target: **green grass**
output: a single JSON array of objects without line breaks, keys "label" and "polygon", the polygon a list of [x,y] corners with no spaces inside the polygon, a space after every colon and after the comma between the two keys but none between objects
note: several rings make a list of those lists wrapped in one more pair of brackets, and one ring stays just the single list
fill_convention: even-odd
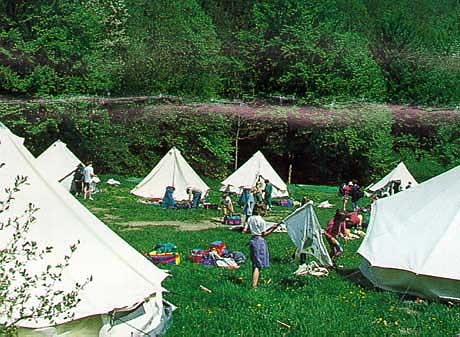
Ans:
[{"label": "green grass", "polygon": [[[271,268],[262,270],[260,286],[257,290],[251,289],[251,266],[248,262],[235,271],[206,267],[192,263],[186,258],[192,248],[208,248],[210,241],[221,240],[225,242],[229,250],[240,250],[248,256],[248,235],[230,231],[226,228],[197,231],[181,231],[172,226],[153,226],[138,228],[128,228],[120,224],[133,221],[148,221],[152,222],[164,220],[192,223],[220,216],[218,211],[204,209],[176,211],[140,204],[128,192],[136,183],[135,179],[118,176],[110,176],[122,182],[121,187],[110,187],[102,183],[103,193],[95,195],[95,201],[83,203],[137,250],[148,253],[157,242],[173,242],[178,246],[183,262],[177,266],[167,266],[172,276],[165,280],[164,285],[169,291],[164,297],[178,307],[173,316],[173,322],[166,336],[362,336],[453,336],[460,332],[460,307],[426,301],[419,303],[408,297],[404,298],[397,294],[373,288],[357,271],[360,259],[356,252],[360,243],[358,239],[345,243],[345,252],[338,261],[345,269],[332,272],[325,279],[308,276],[297,277],[292,274],[298,266],[292,259],[294,247],[287,235],[283,233],[275,233],[267,238],[271,259]],[[341,202],[336,194],[336,187],[301,185],[291,185],[291,195],[299,200],[305,195],[316,202],[327,200],[340,207]],[[280,220],[294,209],[275,207],[269,218],[274,221]],[[322,225],[333,215],[335,209],[315,209]],[[212,192],[210,198],[213,203],[219,201],[219,192]],[[205,293],[199,289],[200,284],[210,289],[213,293]],[[277,319],[291,326],[288,330],[278,324]],[[206,181],[216,191],[217,181]],[[103,176],[104,182],[109,176]]]}]

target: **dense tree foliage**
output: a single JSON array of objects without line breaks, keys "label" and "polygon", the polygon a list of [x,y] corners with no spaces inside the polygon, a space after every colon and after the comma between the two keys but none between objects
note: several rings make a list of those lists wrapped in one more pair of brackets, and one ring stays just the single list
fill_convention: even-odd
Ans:
[{"label": "dense tree foliage", "polygon": [[0,94],[21,96],[104,95],[177,95],[197,98],[295,96],[298,102],[314,103],[343,100],[385,101],[433,105],[458,105],[460,94],[458,83],[460,79],[460,6],[457,1],[411,0],[394,1],[388,0],[317,0],[311,1],[289,0],[273,1],[251,0],[140,0],[22,1],[1,0],[0,8]]},{"label": "dense tree foliage", "polygon": [[144,103],[121,103],[108,99],[94,100],[75,99],[31,102],[0,102],[0,120],[19,135],[26,138],[26,146],[37,156],[57,139],[64,141],[73,152],[84,161],[92,160],[98,172],[114,173],[138,176],[146,175],[167,151],[173,146],[179,148],[192,167],[204,177],[223,178],[234,169],[235,161],[239,166],[260,149],[282,177],[294,183],[333,183],[353,179],[366,183],[384,175],[403,159],[417,179],[424,180],[460,164],[459,139],[460,119],[450,112],[418,111],[421,116],[417,117],[414,111],[406,109],[390,109],[385,105],[359,104],[354,106],[321,108],[267,106],[261,107],[241,106],[229,107],[225,104],[180,105]]}]

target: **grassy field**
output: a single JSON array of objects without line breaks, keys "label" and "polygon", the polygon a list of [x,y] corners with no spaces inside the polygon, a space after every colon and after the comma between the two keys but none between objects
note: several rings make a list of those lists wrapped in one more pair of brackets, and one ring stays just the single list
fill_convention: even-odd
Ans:
[{"label": "grassy field", "polygon": [[[166,266],[172,276],[165,280],[164,285],[169,291],[164,297],[178,307],[173,316],[173,322],[166,336],[340,336],[454,336],[460,332],[460,307],[445,304],[419,300],[374,288],[360,274],[358,269],[360,258],[356,253],[361,240],[350,241],[344,245],[345,253],[338,259],[343,269],[331,272],[327,278],[292,275],[298,266],[292,258],[294,247],[286,233],[275,233],[267,238],[271,259],[271,267],[262,271],[260,285],[255,291],[251,287],[251,262],[242,265],[240,269],[232,270],[205,267],[188,261],[187,256],[192,248],[208,248],[211,241],[223,240],[230,251],[242,251],[248,257],[248,235],[231,231],[224,227],[201,230],[188,230],[196,224],[201,224],[205,227],[211,223],[210,219],[220,217],[217,210],[164,210],[159,207],[138,203],[136,197],[130,195],[129,191],[140,179],[110,176],[121,181],[121,187],[111,187],[101,182],[102,193],[96,194],[92,202],[83,202],[91,211],[140,252],[149,252],[157,242],[174,242],[181,252],[182,262],[177,266]],[[336,187],[301,185],[290,185],[291,196],[299,200],[306,195],[316,202],[327,200],[336,205],[341,205],[336,193]],[[275,207],[267,219],[271,221],[279,221],[294,209]],[[334,209],[315,209],[323,226],[334,213]],[[211,192],[210,202],[219,202],[219,192]],[[200,291],[200,284],[212,290],[212,294]],[[208,180],[209,185],[217,191],[217,182]],[[290,328],[283,327],[277,321],[285,322]],[[108,176],[101,176],[103,182]]]}]

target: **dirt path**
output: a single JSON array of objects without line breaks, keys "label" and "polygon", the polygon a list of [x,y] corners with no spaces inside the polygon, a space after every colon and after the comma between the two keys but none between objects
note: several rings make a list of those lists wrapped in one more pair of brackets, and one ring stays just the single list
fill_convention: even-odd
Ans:
[{"label": "dirt path", "polygon": [[177,227],[177,230],[184,231],[195,231],[211,229],[220,228],[227,228],[229,227],[224,225],[213,221],[206,220],[204,221],[194,222],[172,221],[137,221],[118,223],[120,225],[125,226],[130,229],[135,228],[150,226],[172,226]]}]

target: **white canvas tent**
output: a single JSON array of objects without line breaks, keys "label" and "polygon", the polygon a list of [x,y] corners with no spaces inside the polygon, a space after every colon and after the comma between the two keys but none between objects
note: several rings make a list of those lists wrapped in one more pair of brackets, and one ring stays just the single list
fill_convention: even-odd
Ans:
[{"label": "white canvas tent", "polygon": [[243,187],[251,187],[255,186],[260,176],[264,179],[268,179],[273,186],[272,198],[286,197],[289,196],[287,186],[260,151],[257,151],[254,155],[233,173],[223,181],[221,183],[222,186],[220,190],[225,191],[229,185],[230,191],[234,193],[241,194]]},{"label": "white canvas tent", "polygon": [[[41,259],[25,262],[25,268],[29,274],[38,274],[46,270],[46,266],[64,262],[64,255],[69,255],[69,247],[77,243],[77,248],[70,258],[69,265],[64,270],[61,281],[57,281],[46,293],[61,290],[66,291],[73,290],[76,282],[82,283],[91,276],[91,280],[78,294],[80,301],[68,314],[54,317],[52,322],[43,317],[18,320],[16,324],[19,328],[19,336],[75,337],[88,336],[110,337],[141,336],[155,336],[151,332],[158,328],[165,320],[165,308],[162,296],[164,290],[161,284],[167,274],[154,265],[112,231],[68,193],[64,193],[63,187],[55,181],[44,176],[41,170],[37,169],[36,160],[24,146],[14,140],[14,135],[0,122],[0,184],[2,192],[0,199],[5,200],[4,188],[11,187],[17,175],[26,176],[28,184],[24,186],[14,195],[15,199],[8,212],[0,213],[0,223],[10,218],[23,215],[28,203],[33,203],[39,209],[35,214],[36,220],[24,235],[26,239],[36,242],[39,247],[53,247],[52,251]],[[31,297],[24,306],[26,316],[29,309],[37,304],[37,295],[47,291],[40,286],[27,290]],[[0,232],[0,249],[4,250],[10,240],[10,230],[5,229]],[[6,318],[0,309],[0,322],[13,321],[24,316]]]},{"label": "white canvas tent", "polygon": [[367,187],[368,191],[375,192],[386,187],[390,182],[395,181],[401,181],[401,186],[403,189],[407,186],[410,181],[412,187],[418,184],[403,162],[400,162],[394,169],[378,182]]},{"label": "white canvas tent", "polygon": [[173,147],[158,163],[152,170],[130,193],[140,197],[150,199],[162,199],[164,195],[167,186],[171,186],[175,187],[174,195],[174,199],[178,201],[183,200],[188,200],[189,196],[186,192],[187,186],[195,187],[203,191],[202,197],[204,197],[209,188],[204,182],[186,161],[177,148]]},{"label": "white canvas tent", "polygon": [[79,164],[83,163],[70,151],[65,143],[59,140],[58,140],[52,144],[42,153],[37,158],[37,166],[49,177],[51,177],[60,182],[67,191],[70,191],[73,178],[73,172]]},{"label": "white canvas tent", "polygon": [[460,184],[460,166],[411,188],[387,198],[377,200],[372,207],[371,217],[367,233],[358,251],[363,258],[360,268],[363,274],[375,285],[381,288],[403,293],[407,293],[428,298],[439,298],[460,300],[460,196],[459,192]]},{"label": "white canvas tent", "polygon": [[289,236],[296,247],[297,248],[296,253],[298,256],[303,253],[313,256],[324,266],[332,266],[333,263],[324,244],[322,236],[322,230],[320,224],[313,207],[313,203],[310,202],[297,209],[283,220],[286,226]]}]

